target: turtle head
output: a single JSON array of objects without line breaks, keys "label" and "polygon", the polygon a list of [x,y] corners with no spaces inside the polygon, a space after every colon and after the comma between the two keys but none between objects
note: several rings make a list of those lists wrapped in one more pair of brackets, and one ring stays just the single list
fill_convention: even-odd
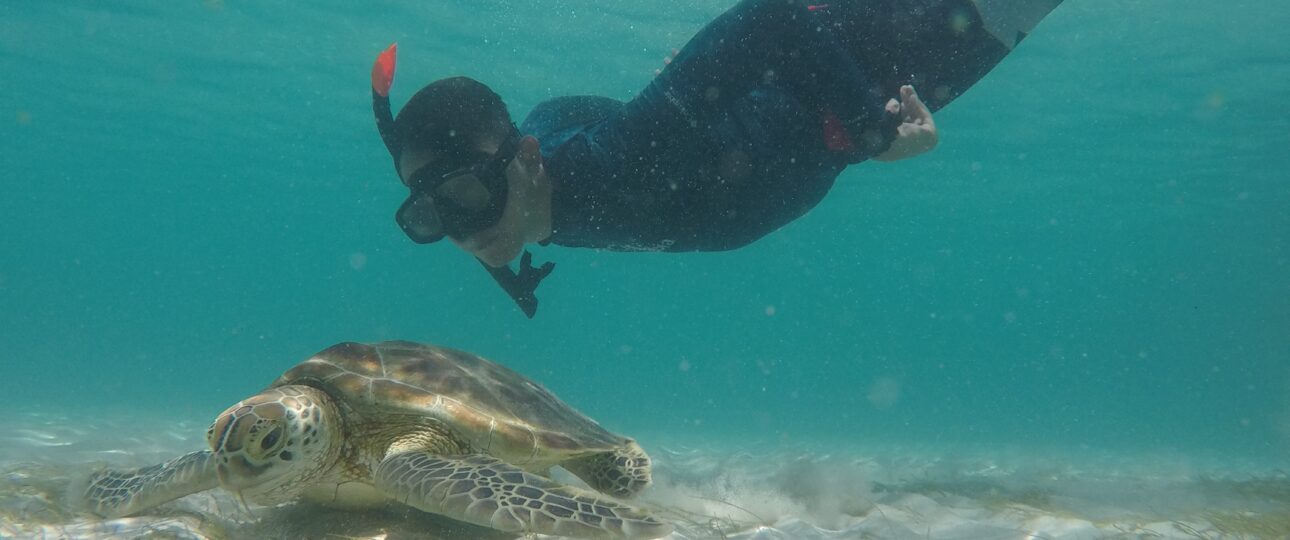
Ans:
[{"label": "turtle head", "polygon": [[224,488],[259,504],[272,505],[292,500],[306,487],[314,482],[334,461],[339,450],[339,418],[333,401],[322,391],[307,386],[291,385],[270,389],[242,401],[224,411],[215,421],[207,432],[207,439],[214,456],[219,484]]}]

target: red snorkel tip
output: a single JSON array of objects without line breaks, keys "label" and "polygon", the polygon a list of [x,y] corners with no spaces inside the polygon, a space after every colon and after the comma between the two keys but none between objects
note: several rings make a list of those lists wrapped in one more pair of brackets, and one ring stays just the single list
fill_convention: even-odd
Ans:
[{"label": "red snorkel tip", "polygon": [[388,97],[389,90],[392,84],[396,63],[397,43],[393,43],[385,50],[379,54],[373,66],[372,73],[372,87],[375,92],[383,97]]}]

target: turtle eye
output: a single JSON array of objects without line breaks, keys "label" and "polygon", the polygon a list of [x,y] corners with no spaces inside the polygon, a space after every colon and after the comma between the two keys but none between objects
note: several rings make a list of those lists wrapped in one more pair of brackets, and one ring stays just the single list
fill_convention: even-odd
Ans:
[{"label": "turtle eye", "polygon": [[281,438],[283,430],[280,426],[272,430],[261,439],[260,446],[264,451],[268,451],[275,447]]}]

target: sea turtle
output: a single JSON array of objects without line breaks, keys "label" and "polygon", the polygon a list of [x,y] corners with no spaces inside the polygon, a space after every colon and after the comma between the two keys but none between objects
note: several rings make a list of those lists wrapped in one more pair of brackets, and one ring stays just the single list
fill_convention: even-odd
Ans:
[{"label": "sea turtle", "polygon": [[98,470],[83,492],[88,510],[105,517],[132,515],[185,495],[220,487],[256,504],[275,505],[298,499],[350,507],[380,503],[391,499],[425,511],[500,530],[591,538],[656,538],[670,533],[671,527],[640,508],[585,489],[561,484],[549,478],[550,467],[561,466],[601,493],[629,498],[651,484],[650,459],[634,440],[611,433],[528,378],[479,356],[443,347],[396,341],[373,344],[343,343],[330,347],[290,369],[262,392],[241,401],[220,414],[206,433],[210,449],[194,452],[157,465],[130,470]]}]

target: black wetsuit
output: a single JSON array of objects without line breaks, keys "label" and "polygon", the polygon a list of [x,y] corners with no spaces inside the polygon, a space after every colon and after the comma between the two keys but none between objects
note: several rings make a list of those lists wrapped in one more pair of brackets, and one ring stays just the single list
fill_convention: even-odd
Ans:
[{"label": "black wetsuit", "polygon": [[845,166],[884,151],[894,136],[898,119],[884,113],[885,101],[897,96],[900,84],[913,84],[933,111],[957,97],[1005,56],[1009,49],[985,31],[970,0],[814,0],[817,5],[795,0],[744,0],[701,30],[642,93],[627,104],[601,97],[564,97],[541,103],[527,118],[520,131],[539,137],[547,171],[554,185],[551,244],[616,250],[709,251],[732,249],[751,243],[806,213],[824,197]]}]

